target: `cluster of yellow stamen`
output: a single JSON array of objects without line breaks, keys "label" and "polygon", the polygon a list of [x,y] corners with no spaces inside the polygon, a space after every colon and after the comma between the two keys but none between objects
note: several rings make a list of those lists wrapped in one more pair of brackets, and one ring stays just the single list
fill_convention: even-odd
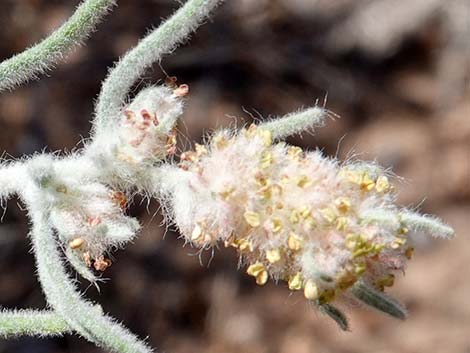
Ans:
[{"label": "cluster of yellow stamen", "polygon": [[[392,186],[384,172],[373,173],[364,168],[342,166],[321,156],[319,152],[304,153],[302,149],[281,143],[274,144],[271,132],[252,125],[235,136],[223,131],[213,136],[208,146],[196,145],[195,151],[188,151],[181,155],[180,167],[186,171],[197,173],[198,182],[191,186],[197,191],[210,193],[210,204],[201,203],[200,210],[196,210],[191,229],[181,229],[195,245],[204,246],[222,239],[226,247],[235,247],[247,265],[247,274],[255,278],[257,284],[265,285],[270,277],[287,282],[290,291],[303,291],[305,297],[321,304],[328,303],[352,286],[361,278],[366,279],[381,290],[393,284],[393,271],[403,267],[403,259],[411,256],[413,248],[406,248],[406,230],[363,221],[360,213],[365,204],[368,208],[388,206],[393,207]],[[226,214],[220,211],[225,210],[229,217],[219,216]]]}]

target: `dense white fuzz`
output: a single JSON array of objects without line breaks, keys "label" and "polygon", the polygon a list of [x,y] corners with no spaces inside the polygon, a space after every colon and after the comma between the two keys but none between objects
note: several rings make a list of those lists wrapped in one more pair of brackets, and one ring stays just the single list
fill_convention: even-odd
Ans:
[{"label": "dense white fuzz", "polygon": [[[356,162],[341,164],[336,160],[325,158],[319,151],[307,152],[283,142],[273,144],[273,138],[313,126],[295,115],[258,126],[253,125],[236,133],[223,130],[214,134],[206,146],[196,144],[195,150],[182,153],[178,167],[165,167],[160,170],[172,183],[166,182],[163,177],[157,178],[159,194],[173,221],[187,240],[196,246],[204,248],[222,242],[225,246],[236,248],[247,267],[247,273],[263,286],[270,278],[285,281],[292,292],[302,290],[306,298],[313,301],[321,307],[341,296],[357,296],[358,291],[354,284],[361,282],[380,292],[392,285],[396,274],[402,272],[413,251],[408,233],[415,230],[429,233],[448,232],[433,219],[412,214],[394,205],[395,195],[386,171],[375,164]],[[389,310],[392,302],[369,291],[360,299],[385,310]],[[333,306],[324,311],[345,329],[347,320]],[[299,124],[299,130],[295,130],[295,124]]]},{"label": "dense white fuzz", "polygon": [[[54,309],[67,323],[71,328],[84,337],[98,345],[113,352],[138,353],[148,353],[152,350],[112,319],[104,315],[100,307],[95,306],[82,298],[73,285],[71,279],[67,274],[62,263],[61,258],[49,221],[49,214],[34,204],[30,206],[30,217],[33,225],[31,235],[38,268],[38,275],[48,302]],[[28,204],[36,200],[26,200]]]},{"label": "dense white fuzz", "polygon": [[182,113],[183,107],[182,96],[179,92],[179,87],[157,86],[152,86],[141,91],[129,105],[124,109],[115,129],[109,129],[101,134],[99,139],[90,145],[87,150],[87,156],[96,162],[101,170],[101,179],[110,184],[119,186],[127,189],[133,187],[142,188],[141,181],[145,180],[150,169],[158,162],[175,153],[176,147],[176,137],[173,128]]}]

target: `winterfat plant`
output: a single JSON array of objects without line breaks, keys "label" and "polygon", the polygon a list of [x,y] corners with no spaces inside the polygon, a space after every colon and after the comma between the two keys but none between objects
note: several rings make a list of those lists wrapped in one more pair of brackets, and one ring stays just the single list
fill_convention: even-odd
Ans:
[{"label": "winterfat plant", "polygon": [[[39,280],[48,303],[47,310],[3,310],[0,314],[0,336],[6,338],[21,335],[52,336],[74,332],[108,351],[117,352],[152,352],[149,346],[103,312],[100,306],[85,299],[66,270],[66,261],[85,279],[97,285],[100,273],[112,265],[108,254],[114,249],[123,247],[137,236],[140,228],[139,222],[125,213],[133,195],[140,194],[156,198],[161,202],[168,224],[174,224],[191,245],[204,249],[220,243],[236,250],[247,273],[261,286],[269,281],[286,282],[289,291],[302,291],[306,299],[345,330],[349,328],[345,315],[333,305],[342,298],[353,298],[398,318],[406,318],[406,311],[398,302],[384,294],[385,288],[392,285],[396,274],[403,271],[414,250],[408,235],[417,232],[448,238],[453,235],[453,230],[434,217],[421,215],[396,205],[391,174],[375,164],[356,161],[342,162],[325,157],[318,151],[305,151],[282,141],[285,137],[321,126],[330,113],[324,108],[317,106],[236,131],[226,130],[215,131],[206,145],[195,145],[194,151],[180,153],[178,163],[172,161],[176,152],[176,124],[183,111],[183,101],[189,90],[188,85],[178,85],[172,77],[166,84],[144,88],[131,101],[127,99],[130,89],[148,67],[173,50],[206,19],[221,0],[188,0],[174,15],[149,34],[120,60],[105,79],[96,107],[92,136],[82,149],[69,155],[38,154],[15,161],[4,161],[0,169],[0,196],[3,201],[16,194],[27,208],[31,224],[31,236]],[[86,36],[114,1],[85,0],[68,22],[41,43],[0,64],[0,88],[12,88],[50,67],[75,44]]]}]

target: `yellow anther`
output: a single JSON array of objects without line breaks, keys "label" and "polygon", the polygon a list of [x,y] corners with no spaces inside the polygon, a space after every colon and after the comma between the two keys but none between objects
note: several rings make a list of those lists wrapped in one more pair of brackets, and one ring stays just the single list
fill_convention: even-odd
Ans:
[{"label": "yellow anther", "polygon": [[288,239],[288,248],[293,251],[297,251],[301,249],[303,245],[303,241],[300,237],[293,233],[290,233]]},{"label": "yellow anther", "polygon": [[254,227],[256,227],[260,226],[260,217],[259,213],[251,211],[246,211],[244,214],[244,218],[247,223],[251,226]]},{"label": "yellow anther", "polygon": [[266,269],[263,263],[259,262],[256,262],[248,267],[247,270],[247,274],[254,277],[258,276],[261,272],[266,270]]},{"label": "yellow anther", "polygon": [[296,224],[299,222],[299,215],[297,211],[296,210],[292,210],[290,215],[289,220],[291,223]]},{"label": "yellow anther", "polygon": [[318,298],[319,304],[325,304],[334,300],[335,298],[335,290],[333,289],[324,289],[320,294]]},{"label": "yellow anther", "polygon": [[365,273],[367,268],[367,266],[365,262],[359,262],[361,263],[357,263],[354,267],[354,270],[355,274],[359,276]]},{"label": "yellow anther", "polygon": [[361,190],[366,191],[371,191],[375,187],[375,183],[367,173],[364,173],[362,176],[360,184]]},{"label": "yellow anther", "polygon": [[273,140],[271,131],[267,130],[260,129],[258,132],[258,134],[262,139],[264,143],[265,146],[267,147],[271,146]]},{"label": "yellow anther", "polygon": [[348,223],[348,219],[345,217],[339,217],[336,221],[336,228],[337,230],[342,231],[346,230]]},{"label": "yellow anther", "polygon": [[351,203],[348,197],[342,197],[335,200],[335,204],[337,208],[340,212],[345,213],[349,211],[351,207]]},{"label": "yellow anther", "polygon": [[408,247],[405,251],[405,256],[409,261],[412,257],[414,252],[414,248],[412,247]]},{"label": "yellow anther", "polygon": [[310,216],[306,218],[304,222],[305,229],[309,231],[315,228],[316,227],[316,223],[313,217]]},{"label": "yellow anther", "polygon": [[202,235],[202,229],[200,225],[198,223],[194,228],[191,234],[191,240],[193,240],[194,241],[199,239]]},{"label": "yellow anther", "polygon": [[253,251],[253,247],[252,242],[246,239],[242,238],[237,240],[236,239],[235,243],[240,251],[244,251],[247,250],[251,252]]},{"label": "yellow anther", "polygon": [[302,276],[300,272],[297,272],[295,275],[291,276],[290,277],[288,281],[288,288],[291,290],[298,290],[302,289]]},{"label": "yellow anther", "polygon": [[217,147],[215,148],[221,149],[225,148],[228,144],[228,139],[222,134],[218,134],[212,138],[212,144],[213,144]]},{"label": "yellow anther", "polygon": [[405,227],[401,227],[398,232],[401,235],[406,235],[409,231],[409,229]]},{"label": "yellow anther", "polygon": [[304,289],[304,295],[306,299],[311,300],[316,300],[318,297],[319,293],[318,288],[315,282],[311,279],[310,279],[306,281]]},{"label": "yellow anther", "polygon": [[290,178],[288,178],[290,177],[286,175],[282,175],[281,178],[281,182],[282,184],[286,184],[289,183]]},{"label": "yellow anther", "polygon": [[385,245],[383,244],[375,243],[377,244],[373,244],[372,248],[372,252],[376,254],[379,254],[385,247]]},{"label": "yellow anther", "polygon": [[266,200],[270,200],[272,195],[272,188],[268,186],[265,186],[261,188],[257,191],[257,193],[262,199]]},{"label": "yellow anther", "polygon": [[378,177],[375,186],[376,190],[380,193],[383,192],[387,192],[390,188],[390,184],[388,178],[385,176],[383,175]]},{"label": "yellow anther", "polygon": [[296,146],[292,146],[288,148],[287,152],[287,156],[291,159],[297,161],[299,161],[302,157],[303,153],[302,149]]},{"label": "yellow anther", "polygon": [[85,242],[86,241],[82,238],[76,238],[69,242],[69,247],[72,249],[77,249],[81,247]]},{"label": "yellow anther", "polygon": [[282,209],[284,208],[284,204],[281,202],[277,202],[275,206],[276,206],[277,209]]},{"label": "yellow anther", "polygon": [[228,186],[223,189],[223,190],[219,192],[219,196],[220,195],[222,199],[227,200],[228,200],[235,190],[236,189],[232,186]]},{"label": "yellow anther", "polygon": [[306,206],[303,206],[298,209],[298,213],[300,216],[301,217],[305,219],[309,217],[310,215],[311,210],[310,207]]},{"label": "yellow anther", "polygon": [[282,221],[278,218],[273,218],[271,221],[271,228],[274,233],[277,233],[282,230]]},{"label": "yellow anther", "polygon": [[196,143],[195,146],[195,150],[197,157],[199,157],[207,154],[208,151],[204,145],[201,145]]},{"label": "yellow anther", "polygon": [[247,274],[256,278],[256,283],[259,285],[263,285],[267,282],[268,278],[268,273],[265,267],[262,263],[258,262],[257,263],[250,265],[247,270]]},{"label": "yellow anther", "polygon": [[370,248],[366,247],[361,247],[353,252],[352,257],[354,259],[358,257],[364,256],[370,253]]},{"label": "yellow anther", "polygon": [[270,185],[270,179],[266,178],[261,172],[259,172],[255,174],[255,178],[257,182],[260,186],[265,186]]},{"label": "yellow anther", "polygon": [[391,247],[393,249],[397,249],[406,244],[406,239],[402,238],[397,238],[392,242]]},{"label": "yellow anther", "polygon": [[302,175],[296,179],[296,185],[300,187],[301,188],[306,188],[312,185],[312,182],[310,178],[307,177],[309,176],[303,175]]},{"label": "yellow anther", "polygon": [[261,168],[265,169],[269,167],[272,163],[273,162],[273,158],[272,153],[268,152],[264,152],[261,159]]},{"label": "yellow anther", "polygon": [[337,216],[336,211],[331,208],[327,207],[320,210],[320,212],[324,219],[329,223],[333,223],[335,220]]},{"label": "yellow anther", "polygon": [[280,249],[276,248],[278,249],[274,249],[268,250],[266,252],[266,259],[267,259],[269,263],[273,264],[281,260],[281,254]]},{"label": "yellow anther", "polygon": [[259,285],[263,285],[267,283],[268,279],[268,273],[266,270],[261,272],[256,276],[256,283]]}]

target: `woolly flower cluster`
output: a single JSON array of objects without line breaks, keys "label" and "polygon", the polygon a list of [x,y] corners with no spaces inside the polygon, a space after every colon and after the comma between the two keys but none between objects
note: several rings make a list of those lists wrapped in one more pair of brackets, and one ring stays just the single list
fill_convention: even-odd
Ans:
[{"label": "woolly flower cluster", "polygon": [[99,142],[91,145],[88,152],[107,174],[112,183],[121,185],[126,184],[135,186],[141,181],[145,172],[166,157],[175,154],[176,148],[176,133],[173,128],[176,121],[181,114],[183,109],[182,98],[187,94],[189,89],[187,85],[176,85],[175,78],[165,85],[148,87],[140,92],[128,106],[124,109],[120,118],[118,129],[110,129],[104,133]]},{"label": "woolly flower cluster", "polygon": [[123,193],[101,183],[89,181],[78,180],[72,176],[68,175],[54,165],[57,161],[53,158],[44,155],[37,157],[29,162],[29,172],[35,180],[34,196],[44,210],[50,210],[50,224],[57,233],[59,239],[66,250],[66,254],[72,265],[89,279],[93,278],[84,272],[80,262],[99,271],[103,271],[111,265],[111,261],[106,257],[106,253],[113,248],[121,247],[135,236],[140,227],[138,221],[126,215],[125,210],[127,206],[127,196]]},{"label": "woolly flower cluster", "polygon": [[[406,260],[411,258],[413,250],[407,237],[409,230],[401,218],[407,211],[398,209],[394,204],[393,187],[386,172],[374,164],[354,163],[341,165],[335,160],[325,158],[319,151],[307,152],[283,142],[273,143],[272,131],[252,125],[235,134],[225,131],[215,132],[207,146],[196,145],[195,151],[183,152],[179,166],[182,170],[181,184],[168,206],[172,210],[174,221],[183,235],[198,247],[209,247],[220,241],[238,251],[249,275],[254,277],[257,284],[264,285],[270,277],[277,281],[285,281],[291,291],[303,291],[304,296],[318,305],[327,305],[339,296],[350,294],[351,286],[363,284],[378,292],[393,284],[395,272],[404,270]],[[178,197],[178,190],[187,195]]]}]

